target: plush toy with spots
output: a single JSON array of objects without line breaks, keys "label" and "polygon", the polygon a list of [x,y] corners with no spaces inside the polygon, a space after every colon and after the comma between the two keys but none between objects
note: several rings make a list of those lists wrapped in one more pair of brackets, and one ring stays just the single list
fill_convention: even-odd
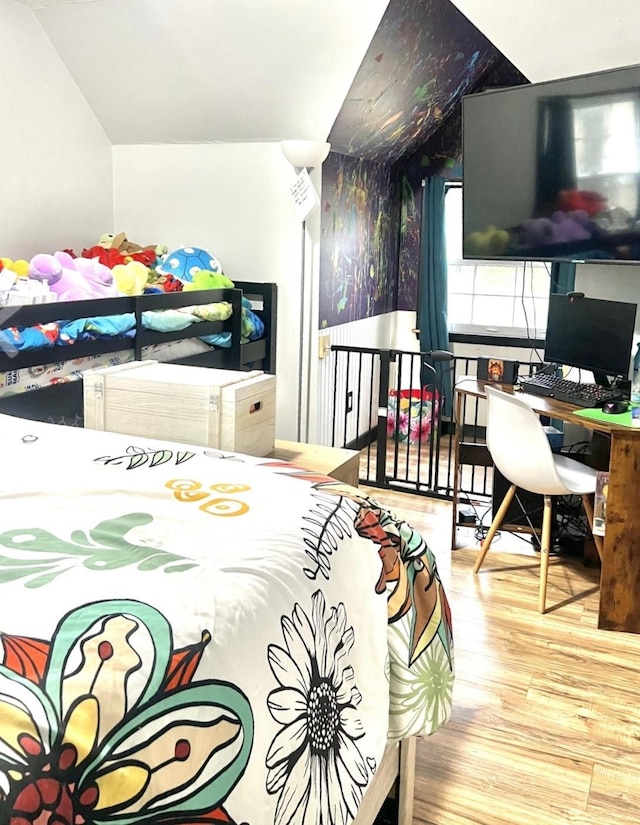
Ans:
[{"label": "plush toy with spots", "polygon": [[156,268],[161,274],[170,275],[184,283],[192,282],[196,273],[204,270],[214,273],[222,273],[222,267],[219,261],[206,250],[196,247],[182,247],[167,254]]}]

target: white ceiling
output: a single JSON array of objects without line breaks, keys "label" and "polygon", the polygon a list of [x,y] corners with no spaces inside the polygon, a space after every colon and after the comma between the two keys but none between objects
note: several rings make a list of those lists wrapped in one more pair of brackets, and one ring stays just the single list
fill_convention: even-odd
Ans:
[{"label": "white ceiling", "polygon": [[[113,144],[274,141],[286,139],[326,139],[390,0],[16,0],[32,8]],[[639,62],[640,0],[451,0],[532,82]]]},{"label": "white ceiling", "polygon": [[279,141],[285,139],[326,139],[385,10],[389,0],[17,0],[33,10],[113,144],[138,143]]},{"label": "white ceiling", "polygon": [[451,0],[531,82],[536,82],[640,63],[640,0]]}]

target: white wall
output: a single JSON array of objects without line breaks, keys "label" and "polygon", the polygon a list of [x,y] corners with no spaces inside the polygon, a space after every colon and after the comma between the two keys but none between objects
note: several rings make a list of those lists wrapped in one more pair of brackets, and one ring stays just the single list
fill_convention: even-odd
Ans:
[{"label": "white wall", "polygon": [[95,243],[103,232],[110,231],[113,217],[111,147],[105,134],[31,10],[9,0],[0,0],[0,29],[2,33],[0,99],[2,122],[0,130],[0,154],[2,173],[0,180],[1,213],[0,230],[0,256],[29,259],[38,252],[52,252],[61,247],[81,248]]},{"label": "white wall", "polygon": [[[278,438],[295,439],[297,435],[297,408],[300,383],[300,342],[302,333],[301,310],[302,226],[296,215],[288,190],[296,175],[284,157],[278,143],[212,144],[115,146],[113,150],[115,231],[125,231],[131,240],[142,244],[161,243],[171,247],[190,245],[206,248],[219,259],[227,276],[233,279],[278,283],[277,395],[276,432]],[[306,247],[312,251],[318,238],[310,236]],[[312,272],[307,282],[307,290],[315,289]],[[316,233],[315,224],[311,221],[308,227]]]},{"label": "white wall", "polygon": [[589,297],[634,303],[638,305],[635,328],[633,355],[635,351],[635,345],[640,339],[640,266],[617,264],[581,264],[576,267],[576,280],[575,289],[582,292]]},{"label": "white wall", "polygon": [[[576,268],[576,275],[575,290],[583,292],[589,297],[622,301],[636,303],[640,303],[640,266],[634,265],[601,263],[603,264],[579,264]],[[640,334],[640,309],[636,321],[636,332]]]},{"label": "white wall", "polygon": [[453,4],[512,62],[533,82],[581,74],[619,66],[638,64],[638,36],[639,8],[637,0],[610,0],[603,2],[591,0],[519,0],[452,0]]},{"label": "white wall", "polygon": [[[335,441],[336,446],[341,446],[344,441],[349,442],[359,434],[367,431],[377,418],[377,405],[372,409],[368,393],[372,386],[374,399],[377,398],[378,386],[377,373],[371,386],[371,360],[366,358],[361,369],[357,357],[351,358],[348,380],[350,388],[362,387],[362,406],[358,412],[356,408],[347,415],[346,428],[344,419],[345,395],[347,387],[346,356],[341,355],[339,376],[335,375],[336,353],[319,359],[319,338],[326,336],[330,344],[375,349],[396,349],[397,316],[401,314],[408,317],[416,314],[392,312],[314,332],[311,345],[312,353],[310,376],[310,386],[315,389],[315,402],[310,406],[309,442],[330,445]],[[333,409],[335,393],[338,420],[335,431],[333,424]]]}]

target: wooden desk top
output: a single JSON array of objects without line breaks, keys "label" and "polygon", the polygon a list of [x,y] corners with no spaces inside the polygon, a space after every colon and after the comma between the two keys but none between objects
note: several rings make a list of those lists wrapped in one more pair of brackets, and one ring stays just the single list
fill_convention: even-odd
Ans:
[{"label": "wooden desk top", "polygon": [[463,376],[456,381],[455,390],[459,392],[477,397],[485,397],[484,386],[493,386],[507,393],[516,394],[528,403],[536,412],[549,417],[573,423],[586,429],[608,433],[622,434],[631,438],[640,439],[640,430],[616,424],[612,419],[611,423],[585,418],[574,414],[580,407],[564,402],[542,396],[521,392],[517,386],[481,381],[472,376]]}]

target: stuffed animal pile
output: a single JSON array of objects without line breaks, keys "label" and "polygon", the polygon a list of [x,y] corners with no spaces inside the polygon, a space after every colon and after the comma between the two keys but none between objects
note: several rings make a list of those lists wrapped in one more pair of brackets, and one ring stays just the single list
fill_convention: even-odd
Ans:
[{"label": "stuffed animal pile", "polygon": [[36,254],[31,260],[0,258],[0,306],[9,303],[19,304],[49,301],[64,301],[135,295],[151,292],[180,292],[183,288],[208,289],[234,285],[223,273],[221,263],[207,250],[197,247],[181,247],[170,252],[162,245],[141,246],[129,241],[124,233],[102,235],[96,245],[83,249],[79,256],[71,249]]}]

